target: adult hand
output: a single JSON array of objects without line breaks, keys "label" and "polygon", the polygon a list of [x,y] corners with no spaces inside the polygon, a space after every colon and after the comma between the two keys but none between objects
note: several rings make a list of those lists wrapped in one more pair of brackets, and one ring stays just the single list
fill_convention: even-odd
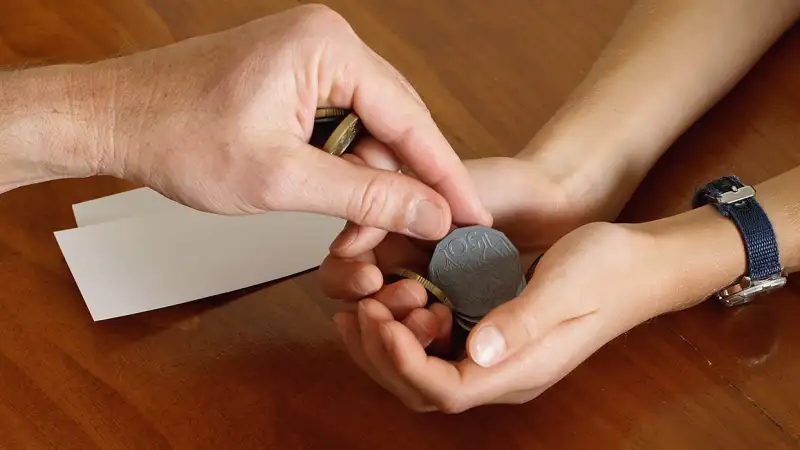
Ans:
[{"label": "adult hand", "polygon": [[[303,6],[226,31],[180,42],[172,46],[76,68],[72,79],[92,96],[95,124],[90,134],[100,139],[96,172],[134,180],[149,185],[165,195],[197,209],[226,214],[257,213],[272,210],[306,211],[340,217],[358,224],[427,239],[444,237],[452,222],[490,224],[492,219],[482,206],[465,169],[413,89],[395,69],[362,42],[343,18],[324,6]],[[373,137],[360,144],[389,153],[411,169],[419,179],[397,173],[354,164],[308,145],[317,107],[353,108]]]},{"label": "adult hand", "polygon": [[[336,317],[337,326],[352,357],[368,374],[415,410],[455,413],[483,404],[517,404],[531,400],[557,382],[608,341],[656,315],[690,306],[735,279],[743,270],[743,252],[735,226],[712,210],[702,209],[662,221],[638,225],[595,223],[581,227],[558,241],[542,258],[533,277],[521,296],[493,310],[470,333],[467,343],[468,358],[454,363],[434,356],[449,337],[450,317],[447,311],[421,309],[422,293],[415,282],[409,282],[401,289],[384,289],[373,297],[360,301],[356,312],[341,312]],[[688,258],[701,246],[709,250],[701,257]]]}]

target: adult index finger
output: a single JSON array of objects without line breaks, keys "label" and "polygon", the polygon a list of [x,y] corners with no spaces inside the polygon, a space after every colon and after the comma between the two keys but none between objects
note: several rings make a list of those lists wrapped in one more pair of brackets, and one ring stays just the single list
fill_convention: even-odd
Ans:
[{"label": "adult index finger", "polygon": [[391,148],[397,155],[416,175],[420,180],[434,189],[449,202],[454,222],[462,224],[475,224],[491,226],[492,218],[481,202],[477,191],[464,165],[436,125],[431,115],[387,67],[368,53],[362,60],[357,80],[353,80],[353,108],[373,136]]}]

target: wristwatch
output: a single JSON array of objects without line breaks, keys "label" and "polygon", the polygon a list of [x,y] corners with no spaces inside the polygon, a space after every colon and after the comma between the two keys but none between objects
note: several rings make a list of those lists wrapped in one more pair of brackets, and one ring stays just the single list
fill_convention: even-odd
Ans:
[{"label": "wristwatch", "polygon": [[787,281],[784,271],[780,264],[776,235],[768,217],[755,198],[756,191],[753,187],[745,185],[735,176],[725,176],[713,181],[705,186],[695,194],[692,204],[694,209],[708,204],[713,205],[719,213],[733,221],[740,233],[744,242],[747,259],[747,272],[743,277],[731,285],[713,295],[726,306],[735,306],[751,302],[756,296],[771,292],[784,286]]}]

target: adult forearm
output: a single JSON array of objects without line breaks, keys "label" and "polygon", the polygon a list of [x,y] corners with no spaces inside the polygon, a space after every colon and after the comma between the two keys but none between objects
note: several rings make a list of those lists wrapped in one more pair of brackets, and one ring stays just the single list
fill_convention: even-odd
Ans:
[{"label": "adult forearm", "polygon": [[96,157],[98,145],[96,126],[93,122],[92,92],[81,68],[77,66],[52,66],[0,73],[0,193],[25,185],[61,178],[89,176],[95,174]]},{"label": "adult forearm", "polygon": [[708,109],[740,79],[769,47],[800,15],[800,3],[795,0],[767,0],[755,2],[747,0],[642,0],[635,5],[584,81],[575,90],[566,103],[519,156],[536,161],[547,167],[549,175],[567,183],[571,179],[585,180],[587,172],[608,172],[608,195],[615,195],[623,203],[659,157],[687,127]]}]

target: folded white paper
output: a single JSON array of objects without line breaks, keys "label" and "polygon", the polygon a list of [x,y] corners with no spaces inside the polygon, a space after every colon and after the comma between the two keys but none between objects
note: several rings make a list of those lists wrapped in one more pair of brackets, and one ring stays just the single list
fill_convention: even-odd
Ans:
[{"label": "folded white paper", "polygon": [[318,266],[327,254],[329,245],[346,223],[341,219],[305,213],[274,212],[253,216],[223,216],[199,212],[176,203],[149,189],[141,189],[73,206],[79,228],[56,232],[55,236],[81,293],[94,320],[103,320],[170,306],[232,291],[286,277]]},{"label": "folded white paper", "polygon": [[179,203],[173,201],[153,190],[148,188],[140,188],[96,199],[73,205],[73,211],[78,227],[91,225],[118,220],[123,218],[136,217],[154,214],[195,212],[195,211]]}]

